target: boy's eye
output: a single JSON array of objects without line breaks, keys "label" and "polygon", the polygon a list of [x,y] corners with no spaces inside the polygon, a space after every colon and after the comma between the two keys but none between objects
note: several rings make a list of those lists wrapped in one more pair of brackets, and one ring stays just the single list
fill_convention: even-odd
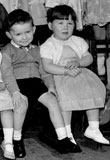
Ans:
[{"label": "boy's eye", "polygon": [[17,34],[15,35],[17,36],[22,35],[19,33]]},{"label": "boy's eye", "polygon": [[59,24],[63,24],[63,22],[59,22]]}]

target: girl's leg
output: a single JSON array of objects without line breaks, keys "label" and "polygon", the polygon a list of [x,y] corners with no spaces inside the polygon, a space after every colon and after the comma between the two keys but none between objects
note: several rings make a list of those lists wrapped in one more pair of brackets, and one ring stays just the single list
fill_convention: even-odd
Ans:
[{"label": "girl's leg", "polygon": [[105,144],[109,144],[109,141],[105,138],[103,136],[99,129],[99,109],[90,109],[92,110],[87,110],[86,112],[88,120],[88,123],[89,125],[86,130],[84,134],[86,137],[93,139],[93,140],[98,142],[101,143]]},{"label": "girl's leg", "polygon": [[13,149],[13,112],[12,110],[8,110],[6,111],[2,111],[1,114],[1,123],[3,128],[4,140],[5,141],[3,141],[1,146],[4,152],[4,157],[8,158],[15,159],[15,157]]}]

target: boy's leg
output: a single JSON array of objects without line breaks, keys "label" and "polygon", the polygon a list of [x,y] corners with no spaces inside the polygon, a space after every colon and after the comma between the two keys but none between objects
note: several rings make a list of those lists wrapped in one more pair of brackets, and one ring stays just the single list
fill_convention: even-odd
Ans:
[{"label": "boy's leg", "polygon": [[99,109],[93,109],[91,110],[87,110],[86,112],[88,120],[88,123],[89,125],[86,130],[84,134],[85,136],[92,139],[97,142],[104,144],[110,144],[109,140],[108,140],[105,138],[103,136],[99,129]]},{"label": "boy's leg", "polygon": [[21,99],[21,106],[19,108],[15,108],[14,111],[14,133],[13,137],[14,149],[15,155],[17,158],[21,158],[25,156],[26,154],[23,141],[22,136],[22,129],[26,114],[28,106],[27,100],[22,98]]},{"label": "boy's leg", "polygon": [[65,153],[68,152],[81,152],[81,150],[78,145],[75,145],[72,143],[70,141],[67,134],[64,121],[61,110],[60,111],[60,107],[56,98],[53,94],[49,93],[45,93],[37,100],[40,102],[46,107],[48,108],[51,121],[54,127],[58,138],[58,142],[57,147],[58,147],[63,150],[61,152]]},{"label": "boy's leg", "polygon": [[73,136],[71,128],[71,123],[72,115],[72,111],[65,111],[67,112],[63,111],[62,113],[65,124],[65,126],[68,138],[70,138],[71,142],[74,142],[72,143],[77,144]]},{"label": "boy's leg", "polygon": [[57,101],[56,97],[50,93],[46,92],[48,93],[44,93],[38,100],[40,102],[46,107],[48,108],[49,112],[50,118],[54,126],[54,128],[56,128],[65,127],[63,118],[61,112],[60,108]]},{"label": "boy's leg", "polygon": [[13,112],[12,110],[8,110],[6,111],[2,111],[1,114],[1,123],[3,128],[4,140],[5,141],[3,141],[1,146],[4,152],[4,157],[7,158],[15,159],[15,156],[13,148]]}]

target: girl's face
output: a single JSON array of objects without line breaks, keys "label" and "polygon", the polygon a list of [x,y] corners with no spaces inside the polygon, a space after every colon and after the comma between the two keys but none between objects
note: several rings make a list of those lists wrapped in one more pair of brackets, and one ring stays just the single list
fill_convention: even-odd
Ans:
[{"label": "girl's face", "polygon": [[53,34],[56,39],[63,40],[67,40],[72,36],[75,25],[73,19],[72,21],[71,17],[70,15],[68,19],[57,19],[52,22],[53,23],[49,23],[49,27],[53,32]]},{"label": "girl's face", "polygon": [[11,28],[10,32],[8,32],[8,37],[14,41],[14,43],[18,45],[19,46],[24,46],[24,47],[28,45],[32,42],[34,33],[35,31],[35,26],[34,28],[30,22],[26,22],[28,23],[24,23],[14,24]]}]

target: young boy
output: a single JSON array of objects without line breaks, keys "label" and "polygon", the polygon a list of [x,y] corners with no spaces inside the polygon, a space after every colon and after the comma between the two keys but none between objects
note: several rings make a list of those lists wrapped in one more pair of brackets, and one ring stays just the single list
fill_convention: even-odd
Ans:
[{"label": "young boy", "polygon": [[[21,158],[25,156],[26,153],[25,150],[22,137],[22,128],[26,114],[27,109],[27,105],[28,103],[29,101],[29,107],[34,104],[37,103],[37,98],[43,93],[47,91],[47,89],[42,82],[40,73],[42,73],[42,77],[44,75],[44,79],[49,79],[44,74],[42,68],[40,67],[40,63],[39,48],[35,46],[31,45],[31,44],[35,30],[33,23],[32,17],[26,12],[22,10],[16,10],[9,13],[6,23],[7,25],[7,29],[6,33],[7,35],[11,40],[11,42],[4,47],[1,52],[2,52],[2,61],[1,68],[2,72],[3,80],[11,96],[12,96],[14,107],[13,117],[14,121],[14,134],[13,138],[14,148],[15,157]],[[23,100],[24,104],[21,108],[21,103]],[[27,97],[28,98],[28,102],[27,101]],[[47,83],[49,82],[48,80]]]}]

